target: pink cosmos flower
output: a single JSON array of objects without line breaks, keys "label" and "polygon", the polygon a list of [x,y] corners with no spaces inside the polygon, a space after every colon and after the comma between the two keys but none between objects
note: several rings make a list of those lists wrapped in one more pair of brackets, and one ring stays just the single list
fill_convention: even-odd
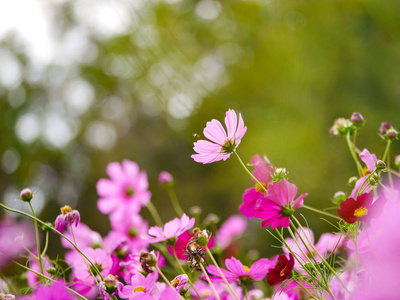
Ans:
[{"label": "pink cosmos flower", "polygon": [[[197,290],[201,298],[205,300],[217,300],[214,293],[212,289],[206,282],[198,280],[194,284],[195,289]],[[233,300],[237,298],[233,296],[225,283],[214,283],[215,289],[221,300]],[[231,287],[235,293],[240,299],[244,299],[244,297],[242,288],[235,283],[230,283]],[[197,295],[192,288],[190,291],[193,299],[199,299]]]},{"label": "pink cosmos flower", "polygon": [[154,291],[156,287],[156,282],[158,278],[158,272],[154,272],[149,274],[145,277],[145,276],[139,273],[131,277],[131,284],[126,285],[119,291],[118,295],[122,298],[130,300],[139,299],[144,299],[141,297],[150,295]]},{"label": "pink cosmos flower", "polygon": [[65,228],[71,225],[75,224],[75,227],[79,224],[80,220],[80,215],[78,211],[77,210],[73,210],[70,206],[66,205],[65,206],[61,208],[61,214],[57,216],[56,220],[55,221],[55,229],[60,232],[63,232]]},{"label": "pink cosmos flower", "polygon": [[70,292],[67,290],[66,285],[62,280],[58,280],[58,281],[53,282],[51,286],[41,286],[37,289],[35,290],[34,295],[34,299],[47,300],[59,299],[66,300],[74,300],[76,299],[74,295]]},{"label": "pink cosmos flower", "polygon": [[[303,264],[308,263],[310,255],[313,255],[315,259],[319,262],[321,262],[321,258],[314,251],[311,246],[312,244],[320,255],[326,258],[333,252],[337,252],[342,245],[343,240],[342,236],[330,233],[326,233],[322,234],[317,244],[315,244],[314,235],[312,230],[306,227],[301,228],[296,229],[300,233],[300,237],[296,232],[295,237],[296,241],[291,238],[286,238],[285,241],[292,251],[301,260]],[[295,264],[296,269],[301,267],[299,263],[296,259]],[[284,246],[283,249],[284,253],[289,254],[289,250]],[[302,240],[306,243],[311,254],[303,244]],[[307,257],[302,254],[304,253]]]},{"label": "pink cosmos flower", "polygon": [[224,222],[216,233],[216,246],[222,249],[226,249],[229,245],[245,231],[247,227],[247,222],[244,218],[237,215],[233,215]]},{"label": "pink cosmos flower", "polygon": [[[239,206],[239,211],[241,211],[245,217],[250,218],[254,218],[257,207],[258,209],[259,204],[264,197],[265,193],[264,189],[257,183],[255,183],[255,187],[250,188],[246,190],[242,199],[244,203]],[[259,155],[255,155],[250,162],[255,169],[252,173],[263,186],[265,188],[267,187],[272,179],[272,174],[274,173],[274,169],[265,155],[263,160]]]},{"label": "pink cosmos flower", "polygon": [[206,124],[206,127],[203,132],[205,137],[211,141],[204,140],[200,140],[194,143],[194,150],[197,154],[191,156],[196,162],[205,164],[228,159],[240,143],[242,138],[246,132],[247,128],[244,124],[241,114],[239,114],[239,118],[234,110],[230,109],[226,112],[225,122],[227,133],[219,121],[214,119]]},{"label": "pink cosmos flower", "polygon": [[255,215],[258,218],[263,219],[262,228],[272,225],[272,230],[279,226],[286,228],[290,226],[290,216],[294,213],[294,209],[297,209],[303,206],[303,198],[309,194],[307,193],[303,194],[295,199],[297,192],[297,187],[293,184],[289,183],[286,179],[283,179],[278,182],[275,182],[268,186],[268,196],[262,199]]},{"label": "pink cosmos flower", "polygon": [[167,241],[172,244],[175,243],[176,239],[182,234],[194,226],[195,220],[194,218],[190,218],[184,213],[180,219],[176,218],[169,222],[165,224],[163,228],[156,226],[151,227],[148,232],[149,236],[148,237],[144,236],[142,237],[148,239],[152,243],[163,241]]},{"label": "pink cosmos flower", "polygon": [[127,160],[125,160],[120,164],[116,162],[110,163],[107,167],[107,173],[111,179],[100,179],[97,183],[97,191],[100,196],[97,204],[100,211],[105,214],[113,213],[119,210],[128,210],[133,214],[139,212],[141,207],[147,205],[151,198],[151,194],[148,190],[148,183],[146,171],[140,171],[137,163]]},{"label": "pink cosmos flower", "polygon": [[[274,268],[275,264],[277,258],[271,260],[264,258],[257,261],[253,264],[250,268],[242,264],[238,259],[233,257],[225,260],[225,264],[228,270],[221,268],[221,270],[226,278],[228,282],[236,282],[247,285],[254,281],[258,281],[263,280],[269,269]],[[215,266],[208,266],[206,268],[209,273],[216,277],[210,277],[212,281],[222,282],[223,280],[218,270]]]},{"label": "pink cosmos flower", "polygon": [[176,276],[171,282],[171,285],[174,287],[177,292],[179,292],[185,287],[188,282],[188,276],[185,274],[184,274]]},{"label": "pink cosmos flower", "polygon": [[[177,255],[178,259],[182,260],[186,260],[187,258],[186,247],[189,241],[194,235],[186,231],[180,235],[173,246],[169,245],[168,247],[168,251],[173,257],[174,255],[173,247],[174,247]],[[214,237],[210,237],[210,238],[207,245],[209,249],[213,248],[214,244]],[[199,248],[201,248],[205,250],[204,246]]]},{"label": "pink cosmos flower", "polygon": [[359,155],[362,161],[366,164],[366,168],[364,168],[363,173],[363,177],[357,180],[357,181],[354,188],[351,193],[350,198],[356,199],[359,192],[361,188],[363,189],[363,193],[367,193],[371,190],[371,186],[368,182],[364,182],[367,180],[369,174],[375,171],[376,169],[377,158],[375,154],[371,154],[367,149],[364,149]]}]

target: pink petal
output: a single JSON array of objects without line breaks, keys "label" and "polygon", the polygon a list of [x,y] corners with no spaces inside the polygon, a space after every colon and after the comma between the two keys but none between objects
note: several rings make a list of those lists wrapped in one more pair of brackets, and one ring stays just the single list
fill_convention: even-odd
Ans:
[{"label": "pink petal", "polygon": [[376,166],[377,158],[375,154],[371,154],[367,149],[364,149],[359,155],[359,156],[361,159],[366,165],[369,171],[372,172],[376,169]]},{"label": "pink petal", "polygon": [[116,210],[120,205],[119,199],[117,198],[100,198],[97,203],[97,206],[100,211],[104,214],[108,214]]},{"label": "pink petal", "polygon": [[244,267],[242,263],[237,259],[233,257],[229,258],[231,259],[226,259],[225,262],[226,267],[234,274],[237,276],[241,276],[246,275],[246,272]]},{"label": "pink petal", "polygon": [[101,196],[103,197],[112,196],[118,193],[119,191],[119,185],[115,184],[114,182],[107,179],[100,179],[97,183],[96,185],[97,193]]},{"label": "pink petal", "polygon": [[222,125],[218,120],[213,119],[212,121],[207,122],[206,128],[205,128],[203,132],[205,137],[217,144],[218,144],[223,147],[227,140],[227,136],[225,130]]},{"label": "pink petal", "polygon": [[225,122],[226,128],[227,126],[227,135],[229,140],[234,139],[235,139],[235,135],[237,127],[237,115],[235,111],[231,109],[229,109],[226,113]]},{"label": "pink petal", "polygon": [[119,163],[117,162],[113,162],[107,165],[107,173],[112,180],[117,182],[123,180],[124,180],[125,176],[123,169]]}]

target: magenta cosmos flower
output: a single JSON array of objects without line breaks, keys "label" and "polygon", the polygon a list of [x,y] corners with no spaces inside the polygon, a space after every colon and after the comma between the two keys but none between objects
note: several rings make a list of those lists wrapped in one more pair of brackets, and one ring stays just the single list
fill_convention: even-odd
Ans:
[{"label": "magenta cosmos flower", "polygon": [[252,158],[251,163],[254,168],[253,174],[257,180],[261,183],[262,187],[257,183],[255,183],[255,186],[246,190],[242,198],[243,204],[239,206],[239,211],[242,212],[245,217],[249,218],[253,218],[258,207],[261,201],[265,197],[265,192],[263,188],[267,188],[272,179],[272,174],[274,174],[274,168],[270,163],[267,157],[262,158],[258,155],[256,155]]},{"label": "magenta cosmos flower", "polygon": [[[168,248],[168,252],[173,256],[174,256],[174,252],[173,248],[174,248],[177,255],[178,259],[182,260],[186,260],[187,258],[186,246],[190,240],[194,235],[195,234],[192,234],[187,231],[186,231],[180,235],[173,246],[169,245]],[[213,248],[214,244],[214,237],[211,236],[207,244],[207,246],[209,249]],[[205,247],[198,247],[201,249],[205,251]]]},{"label": "magenta cosmos flower", "polygon": [[66,285],[62,280],[57,280],[59,281],[54,281],[51,286],[40,286],[34,293],[34,299],[48,300],[59,299],[68,300],[72,300],[76,299],[74,295],[67,290]]},{"label": "magenta cosmos flower", "polygon": [[384,203],[386,202],[383,198],[379,198],[374,201],[374,196],[370,193],[364,193],[357,197],[357,199],[349,198],[340,204],[340,207],[337,211],[338,215],[345,221],[348,223],[354,223],[357,221],[368,221],[372,218],[375,218],[381,214],[383,207]]},{"label": "magenta cosmos flower", "polygon": [[171,244],[175,243],[177,238],[186,231],[193,227],[195,222],[195,218],[190,218],[184,213],[180,219],[176,218],[173,220],[165,224],[163,228],[156,226],[151,227],[148,232],[149,236],[148,238],[151,243],[163,241],[167,241]]},{"label": "magenta cosmos flower", "polygon": [[281,226],[286,229],[290,224],[290,217],[294,212],[294,210],[303,206],[303,198],[307,196],[307,193],[301,195],[295,199],[297,192],[297,187],[293,184],[289,183],[286,179],[283,179],[268,186],[268,196],[262,199],[255,215],[258,218],[263,219],[262,228],[272,225],[272,229]]},{"label": "magenta cosmos flower", "polygon": [[131,279],[131,284],[126,285],[119,291],[118,295],[122,298],[131,300],[136,299],[140,299],[144,296],[150,295],[151,293],[155,291],[156,287],[156,282],[158,278],[158,272],[154,272],[147,275],[146,277],[140,273],[135,274]]},{"label": "magenta cosmos flower", "polygon": [[204,140],[200,140],[194,143],[194,150],[197,154],[191,156],[196,162],[205,164],[228,159],[240,143],[247,129],[240,114],[238,119],[236,112],[230,108],[226,113],[225,122],[227,130],[226,132],[220,121],[214,119],[206,123],[206,127],[203,132],[205,137],[211,141]]},{"label": "magenta cosmos flower", "polygon": [[[259,281],[263,279],[269,270],[275,266],[276,259],[271,261],[271,260],[264,258],[257,261],[253,264],[250,268],[242,264],[238,259],[233,257],[225,260],[225,264],[228,270],[221,268],[221,270],[228,282],[236,282],[247,285],[254,281]],[[209,273],[216,277],[211,277],[212,280],[218,282],[222,282],[223,280],[218,270],[215,266],[208,266],[206,268]]]},{"label": "magenta cosmos flower", "polygon": [[146,171],[140,171],[137,163],[127,160],[125,160],[120,164],[116,162],[110,163],[107,167],[107,173],[111,179],[100,179],[96,184],[97,191],[101,198],[99,199],[97,204],[100,211],[105,214],[110,214],[120,210],[128,210],[132,213],[136,213],[139,212],[141,207],[147,205],[151,198],[151,194],[148,190],[148,183]]}]

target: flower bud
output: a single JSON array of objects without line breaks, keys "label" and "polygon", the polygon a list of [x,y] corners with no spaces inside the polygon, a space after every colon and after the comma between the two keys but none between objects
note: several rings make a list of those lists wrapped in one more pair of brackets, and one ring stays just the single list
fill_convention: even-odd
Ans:
[{"label": "flower bud", "polygon": [[139,260],[143,269],[146,273],[152,273],[153,271],[151,268],[156,266],[158,261],[158,260],[153,250],[150,252],[142,252],[140,253]]},{"label": "flower bud", "polygon": [[378,160],[376,163],[376,168],[379,170],[385,169],[386,168],[386,164],[381,160]]},{"label": "flower bud", "polygon": [[270,175],[272,176],[272,181],[277,182],[278,182],[282,179],[284,179],[287,175],[287,173],[286,168],[276,168],[274,174]]},{"label": "flower bud", "polygon": [[354,188],[356,183],[358,179],[356,176],[352,176],[354,177],[349,178],[348,183],[352,188]]},{"label": "flower bud", "polygon": [[159,175],[158,179],[160,184],[164,186],[173,186],[174,182],[173,176],[169,173],[165,171],[162,171]]},{"label": "flower bud", "polygon": [[42,230],[46,232],[50,232],[54,231],[53,226],[52,228],[52,223],[48,222],[44,225],[41,225]]},{"label": "flower bud", "polygon": [[380,133],[383,137],[386,134],[387,130],[391,128],[392,126],[390,122],[382,122],[379,130]]},{"label": "flower bud", "polygon": [[25,202],[30,202],[33,197],[33,193],[32,192],[29,188],[26,188],[22,190],[20,194],[20,199]]},{"label": "flower bud", "polygon": [[198,206],[194,206],[192,207],[191,207],[189,211],[191,215],[195,217],[200,215],[202,211],[200,207]]},{"label": "flower bud", "polygon": [[360,127],[364,124],[364,120],[363,116],[359,113],[358,112],[354,112],[351,117],[351,119],[350,119],[352,123],[359,127]]},{"label": "flower bud", "polygon": [[346,196],[344,192],[340,191],[339,191],[335,193],[333,197],[333,202],[338,205],[346,200]]},{"label": "flower bud", "polygon": [[195,236],[190,239],[195,242],[200,246],[206,246],[209,240],[209,235],[207,230],[200,230],[198,227],[194,228],[192,232],[194,235]]},{"label": "flower bud", "polygon": [[398,132],[392,128],[388,130],[387,130],[386,134],[389,139],[394,139],[398,136]]},{"label": "flower bud", "polygon": [[355,129],[352,122],[350,120],[343,118],[339,118],[335,120],[333,125],[330,129],[329,132],[334,135],[346,135],[349,131],[350,135]]},{"label": "flower bud", "polygon": [[206,226],[210,226],[215,225],[218,223],[219,223],[220,219],[216,214],[211,213],[206,216],[205,221]]},{"label": "flower bud", "polygon": [[395,158],[395,166],[400,169],[400,155],[397,155]]}]

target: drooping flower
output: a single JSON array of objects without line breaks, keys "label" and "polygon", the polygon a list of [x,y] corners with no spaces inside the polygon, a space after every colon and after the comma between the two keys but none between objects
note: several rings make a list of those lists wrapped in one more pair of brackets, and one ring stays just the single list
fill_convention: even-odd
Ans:
[{"label": "drooping flower", "polygon": [[374,196],[370,193],[363,193],[355,199],[349,198],[345,201],[340,204],[340,207],[337,211],[338,215],[344,220],[348,223],[353,223],[357,221],[368,221],[372,218],[379,216],[382,211],[383,206],[385,202],[383,198],[379,198],[374,201]]},{"label": "drooping flower", "polygon": [[175,277],[171,282],[171,284],[175,289],[178,293],[185,287],[188,282],[188,276],[186,274],[182,274]]},{"label": "drooping flower", "polygon": [[[258,281],[263,280],[269,269],[273,268],[277,259],[271,260],[264,258],[259,260],[253,263],[253,264],[250,268],[242,264],[238,259],[232,257],[225,260],[225,264],[228,270],[220,268],[228,282],[236,282],[247,285],[254,281]],[[222,282],[223,280],[216,266],[211,265],[206,268],[209,273],[215,277],[210,277],[212,281]]]},{"label": "drooping flower", "polygon": [[252,174],[263,186],[262,188],[258,183],[255,183],[255,186],[246,190],[242,198],[243,204],[240,205],[239,209],[243,214],[246,218],[252,218],[255,216],[255,212],[258,207],[260,202],[265,196],[265,192],[263,188],[267,188],[272,179],[272,174],[274,173],[274,169],[265,155],[263,159],[258,155],[255,155],[251,161],[251,165],[255,168]]},{"label": "drooping flower", "polygon": [[168,243],[173,244],[180,235],[194,226],[195,220],[194,218],[190,218],[184,213],[181,218],[182,219],[176,218],[171,221],[166,223],[163,228],[156,226],[151,227],[148,232],[149,236],[148,237],[144,236],[142,237],[148,239],[151,243],[163,241],[168,241]]},{"label": "drooping flower", "polygon": [[221,226],[216,233],[216,246],[222,249],[226,248],[247,229],[247,220],[242,217],[237,215],[233,215],[226,220]]},{"label": "drooping flower", "polygon": [[205,137],[210,140],[200,140],[194,143],[194,150],[197,154],[191,156],[196,162],[205,164],[228,159],[240,143],[247,129],[247,128],[244,124],[241,114],[239,112],[239,118],[234,110],[230,109],[226,112],[225,123],[227,130],[227,132],[219,121],[214,119],[206,123],[206,127],[203,132]]},{"label": "drooping flower", "polygon": [[[319,255],[314,251],[316,250],[322,257],[327,258],[330,253],[338,251],[342,244],[343,240],[342,236],[335,234],[330,233],[326,233],[322,234],[317,244],[314,245],[314,235],[311,229],[305,227],[301,227],[296,231],[300,234],[295,233],[295,241],[291,238],[286,238],[285,241],[291,250],[302,262],[304,264],[308,263],[309,259],[308,258],[312,255],[315,259],[318,262],[322,261]],[[283,246],[283,250],[286,254],[290,253],[288,248],[284,247]],[[300,267],[299,263],[296,259],[295,264],[296,268]],[[306,243],[307,247],[304,245],[302,241]],[[311,247],[314,246],[315,250]]]},{"label": "drooping flower", "polygon": [[371,154],[367,149],[365,149],[358,155],[361,159],[366,165],[366,166],[363,170],[363,176],[359,179],[357,181],[354,188],[353,189],[351,194],[350,197],[351,198],[355,199],[360,191],[361,187],[364,193],[368,193],[371,189],[371,185],[367,182],[369,174],[373,173],[376,169],[377,158],[375,154]]},{"label": "drooping flower", "polygon": [[145,276],[139,273],[132,276],[130,284],[126,285],[119,291],[118,295],[122,298],[130,300],[138,299],[142,299],[143,296],[149,295],[155,290],[156,286],[155,284],[158,278],[158,272],[154,272],[149,274],[145,277]]},{"label": "drooping flower", "polygon": [[148,190],[148,183],[146,171],[140,171],[137,163],[128,160],[124,160],[121,165],[117,162],[110,163],[107,167],[107,173],[111,179],[101,179],[96,183],[97,191],[100,197],[97,204],[100,211],[105,214],[113,213],[119,210],[129,210],[133,214],[139,212],[142,206],[146,206],[150,200],[152,194]]},{"label": "drooping flower", "polygon": [[55,229],[60,232],[63,232],[65,228],[69,226],[74,224],[76,228],[80,221],[80,215],[78,211],[76,210],[72,210],[71,206],[65,205],[59,210],[61,210],[61,214],[57,216],[57,217],[55,221]]},{"label": "drooping flower", "polygon": [[274,268],[269,269],[267,276],[267,280],[268,284],[272,286],[277,284],[289,278],[290,275],[294,267],[294,263],[295,263],[293,255],[289,252],[289,260],[285,255],[281,255],[278,257],[278,261]]},{"label": "drooping flower", "polygon": [[297,187],[293,184],[289,183],[286,179],[283,179],[268,186],[268,196],[262,199],[255,215],[258,218],[263,219],[262,228],[272,225],[272,230],[279,226],[286,228],[290,225],[290,217],[294,212],[294,210],[303,206],[303,198],[307,196],[307,193],[301,195],[295,199],[297,192]]}]

